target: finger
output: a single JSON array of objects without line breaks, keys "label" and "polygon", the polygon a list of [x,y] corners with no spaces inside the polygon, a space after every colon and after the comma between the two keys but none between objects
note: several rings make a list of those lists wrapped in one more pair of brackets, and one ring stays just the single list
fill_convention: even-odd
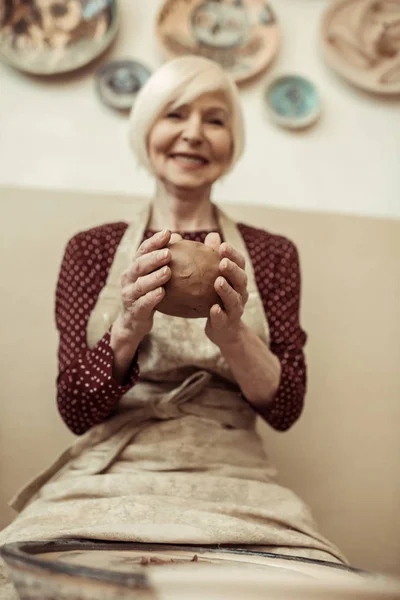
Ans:
[{"label": "finger", "polygon": [[165,266],[149,274],[139,278],[134,282],[123,287],[121,291],[122,300],[125,307],[127,307],[149,292],[156,289],[161,286],[165,285],[171,277],[171,269],[167,266]]},{"label": "finger", "polygon": [[221,238],[218,232],[211,232],[209,233],[208,233],[205,239],[204,244],[205,245],[217,251],[218,251],[219,248],[221,244]]},{"label": "finger", "polygon": [[156,233],[151,237],[145,240],[139,247],[137,251],[135,256],[136,258],[153,251],[163,248],[167,246],[170,240],[171,236],[171,232],[167,229]]},{"label": "finger", "polygon": [[231,245],[225,242],[220,246],[219,251],[221,258],[227,257],[228,258],[237,264],[240,268],[245,269],[245,260],[242,254],[231,246]]},{"label": "finger", "polygon": [[166,248],[150,252],[136,258],[128,269],[122,274],[121,281],[122,286],[124,286],[131,282],[135,282],[137,279],[155,271],[170,262],[171,258],[171,252]]},{"label": "finger", "polygon": [[241,296],[230,286],[226,279],[222,277],[218,277],[216,281],[214,286],[216,291],[222,300],[225,311],[230,319],[238,319],[242,316],[243,312],[243,305]]},{"label": "finger", "polygon": [[168,243],[172,244],[183,239],[181,235],[177,233],[172,233],[171,235],[170,242]]},{"label": "finger", "polygon": [[210,316],[211,324],[214,329],[221,329],[226,327],[228,321],[228,317],[221,307],[217,303],[211,307],[210,312]]},{"label": "finger", "polygon": [[226,278],[234,289],[241,295],[244,303],[248,300],[247,285],[247,276],[244,270],[239,267],[236,263],[227,258],[223,258],[220,263],[220,271],[222,275]]},{"label": "finger", "polygon": [[128,311],[133,319],[139,321],[148,319],[161,301],[165,295],[165,291],[163,287],[159,287],[154,290],[152,290],[145,295],[139,298],[132,306],[127,308]]}]

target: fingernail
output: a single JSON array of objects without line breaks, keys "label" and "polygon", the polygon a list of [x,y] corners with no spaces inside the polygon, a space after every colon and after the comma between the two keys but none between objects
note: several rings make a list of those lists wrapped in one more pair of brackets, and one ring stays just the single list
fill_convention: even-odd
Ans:
[{"label": "fingernail", "polygon": [[164,288],[160,287],[156,290],[157,297],[158,296],[162,295],[163,291],[163,289]]},{"label": "fingernail", "polygon": [[160,278],[166,275],[168,270],[168,267],[164,267],[166,268],[161,269],[161,271],[159,271],[159,276]]},{"label": "fingernail", "polygon": [[163,250],[161,254],[161,258],[163,258],[163,259],[168,257],[169,253],[169,251],[170,250],[167,249]]},{"label": "fingernail", "polygon": [[166,235],[168,235],[166,234],[170,232],[169,231],[168,229],[164,229],[163,231],[162,229],[161,236],[165,237],[164,236]]}]

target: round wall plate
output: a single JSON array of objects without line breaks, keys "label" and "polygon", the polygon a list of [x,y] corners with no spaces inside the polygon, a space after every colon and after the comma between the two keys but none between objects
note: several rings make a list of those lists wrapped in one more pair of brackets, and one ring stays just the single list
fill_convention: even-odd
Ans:
[{"label": "round wall plate", "polygon": [[136,96],[151,75],[151,71],[142,64],[132,60],[114,60],[103,65],[96,73],[96,88],[100,98],[105,105],[121,110],[128,110],[132,108]]},{"label": "round wall plate", "polygon": [[280,41],[280,32],[276,17],[267,0],[184,0],[165,0],[156,18],[156,32],[165,58],[170,59],[178,56],[191,54],[203,56],[216,61],[230,74],[238,84],[257,75],[268,67],[278,52]]},{"label": "round wall plate", "polygon": [[272,120],[279,125],[292,129],[299,129],[308,127],[317,121],[321,112],[321,106],[319,94],[315,85],[309,80],[304,77],[297,75],[283,75],[274,79],[267,87],[265,93],[265,100]]},{"label": "round wall plate", "polygon": [[29,73],[41,75],[50,75],[68,72],[86,65],[102,53],[112,42],[117,32],[119,18],[116,0],[13,0],[5,4],[6,8],[0,12],[0,58],[12,66]]},{"label": "round wall plate", "polygon": [[321,42],[326,62],[340,75],[353,84],[365,90],[383,94],[400,94],[400,0],[336,0],[328,9],[323,18],[321,28]]}]

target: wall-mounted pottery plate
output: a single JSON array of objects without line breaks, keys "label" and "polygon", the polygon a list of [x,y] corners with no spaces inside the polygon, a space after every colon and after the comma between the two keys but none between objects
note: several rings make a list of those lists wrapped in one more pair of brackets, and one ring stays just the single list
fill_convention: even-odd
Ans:
[{"label": "wall-mounted pottery plate", "polygon": [[160,544],[147,544],[124,542],[104,542],[77,540],[54,540],[38,542],[23,542],[5,545],[0,548],[0,553],[6,563],[21,600],[47,600],[59,598],[65,600],[171,600],[267,600],[339,600],[400,600],[399,580],[361,572],[341,564],[246,550]]},{"label": "wall-mounted pottery plate", "polygon": [[13,0],[5,3],[0,24],[0,58],[20,70],[34,74],[49,75],[68,72],[86,65],[102,53],[113,41],[118,29],[118,15],[117,0]]},{"label": "wall-mounted pottery plate", "polygon": [[96,88],[103,103],[113,108],[120,110],[128,110],[132,108],[136,96],[151,75],[151,71],[142,64],[132,60],[117,60],[106,63],[96,73]]},{"label": "wall-mounted pottery plate", "polygon": [[265,93],[265,99],[270,116],[273,121],[279,125],[292,129],[299,129],[308,127],[317,121],[320,115],[321,109],[321,104],[319,94],[316,87],[310,80],[298,75],[286,75],[275,78],[267,87]]},{"label": "wall-mounted pottery plate", "polygon": [[159,11],[156,21],[156,32],[166,59],[189,54],[204,56],[218,62],[233,78],[238,84],[257,75],[268,67],[278,52],[280,41],[280,32],[275,14],[266,0],[166,0]]},{"label": "wall-mounted pottery plate", "polygon": [[369,91],[385,94],[400,94],[400,0],[337,0],[329,7],[323,18],[321,28],[321,40],[323,51],[326,61],[337,73],[356,86]]}]

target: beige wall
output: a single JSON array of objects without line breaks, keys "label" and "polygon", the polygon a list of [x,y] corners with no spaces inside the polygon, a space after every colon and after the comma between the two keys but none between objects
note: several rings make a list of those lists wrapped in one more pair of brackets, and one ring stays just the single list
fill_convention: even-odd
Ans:
[{"label": "beige wall", "polygon": [[[400,223],[396,221],[235,206],[225,208],[236,218],[288,236],[298,245],[302,264],[303,282],[302,322],[309,335],[307,354],[309,369],[309,387],[303,417],[288,433],[277,433],[262,423],[261,428],[268,449],[279,468],[281,482],[292,488],[310,504],[323,532],[340,546],[354,564],[363,568],[400,574],[400,470],[398,465],[400,454],[400,314]],[[78,230],[108,221],[129,218],[130,198],[0,188],[1,219],[2,329],[0,453],[0,527],[8,523],[14,514],[5,504],[16,489],[43,467],[73,438],[58,416],[55,404],[55,390],[57,338],[54,325],[54,288],[64,247],[68,238]]]},{"label": "beige wall", "polygon": [[[319,42],[319,34],[323,14],[333,0],[278,0],[273,4],[282,36],[278,57],[267,71],[239,91],[246,129],[246,148],[243,156],[232,172],[217,185],[218,195],[233,204],[252,203],[267,207],[272,203],[278,207],[400,217],[399,144],[399,95],[393,97],[366,93],[350,85],[331,71],[324,62]],[[127,116],[102,105],[93,85],[93,76],[100,64],[129,55],[153,70],[163,62],[154,28],[158,12],[165,0],[118,0],[122,17],[119,33],[109,52],[80,71],[53,78],[28,77],[0,62],[0,157],[0,184],[51,189],[151,194],[155,183],[144,169],[137,169],[127,141]],[[316,86],[321,96],[322,114],[317,124],[306,131],[292,132],[276,126],[270,122],[265,100],[265,88],[275,77],[289,73],[305,74]]]}]

